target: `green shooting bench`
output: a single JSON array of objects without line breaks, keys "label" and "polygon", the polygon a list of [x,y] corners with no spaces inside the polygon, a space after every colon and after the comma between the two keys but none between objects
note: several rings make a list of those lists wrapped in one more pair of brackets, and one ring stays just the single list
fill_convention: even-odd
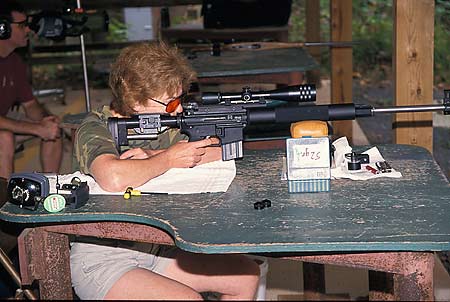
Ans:
[{"label": "green shooting bench", "polygon": [[[26,227],[19,238],[19,253],[22,285],[29,286],[38,280],[41,299],[72,299],[69,259],[69,235],[91,236],[148,242],[173,245],[190,252],[210,254],[225,253],[245,253],[300,260],[306,263],[329,264],[369,269],[369,298],[376,300],[385,299],[408,300],[433,300],[433,280],[434,252],[450,250],[450,222],[448,211],[450,204],[450,185],[429,152],[421,147],[402,145],[380,145],[379,150],[391,166],[402,173],[402,178],[378,178],[367,181],[331,180],[331,191],[320,193],[288,194],[287,181],[279,180],[285,150],[246,150],[243,159],[236,161],[237,174],[227,192],[184,195],[173,194],[169,195],[159,194],[145,195],[127,200],[118,195],[91,195],[88,204],[78,209],[67,208],[57,213],[48,213],[41,207],[35,212],[23,209],[8,202],[0,209],[0,219]],[[305,279],[305,291],[325,290],[316,271],[309,275],[307,269]],[[270,199],[273,206],[260,210],[254,210],[254,202]],[[315,273],[314,283],[306,281]],[[360,152],[369,147],[354,150]]]}]

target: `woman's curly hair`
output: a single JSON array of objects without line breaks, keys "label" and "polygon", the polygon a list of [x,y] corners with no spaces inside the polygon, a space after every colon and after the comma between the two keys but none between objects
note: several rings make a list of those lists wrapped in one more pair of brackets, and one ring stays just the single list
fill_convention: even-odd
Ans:
[{"label": "woman's curly hair", "polygon": [[177,48],[169,46],[163,42],[153,42],[151,43],[141,43],[130,46],[123,49],[112,66],[109,78],[109,85],[112,90],[113,99],[110,106],[114,111],[124,116],[128,116],[135,113],[133,107],[137,104],[145,105],[150,98],[156,98],[160,97],[166,93],[170,96],[177,94],[181,86],[185,93],[192,82],[196,80],[196,74],[185,57],[181,54]]}]

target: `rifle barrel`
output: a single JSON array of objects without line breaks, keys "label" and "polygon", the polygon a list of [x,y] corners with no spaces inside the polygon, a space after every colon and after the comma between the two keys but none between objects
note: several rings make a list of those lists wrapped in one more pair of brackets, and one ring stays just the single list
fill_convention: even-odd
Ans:
[{"label": "rifle barrel", "polygon": [[302,44],[306,47],[324,46],[339,47],[343,47],[343,48],[347,47],[351,47],[354,45],[362,43],[359,41],[325,41],[323,42],[305,42]]},{"label": "rifle barrel", "polygon": [[372,111],[374,114],[377,113],[399,113],[414,112],[418,112],[439,111],[443,111],[446,109],[445,105],[418,105],[414,106],[401,106],[377,108],[373,108]]}]

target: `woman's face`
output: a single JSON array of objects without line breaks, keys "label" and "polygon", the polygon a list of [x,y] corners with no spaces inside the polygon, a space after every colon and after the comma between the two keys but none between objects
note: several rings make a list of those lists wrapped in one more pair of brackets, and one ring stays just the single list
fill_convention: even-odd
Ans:
[{"label": "woman's face", "polygon": [[133,109],[135,110],[136,114],[153,113],[157,113],[166,114],[168,113],[173,116],[183,111],[182,105],[176,101],[182,94],[182,89],[180,88],[175,95],[169,95],[166,93],[161,96],[153,98],[148,99],[145,105],[140,104],[136,104]]}]

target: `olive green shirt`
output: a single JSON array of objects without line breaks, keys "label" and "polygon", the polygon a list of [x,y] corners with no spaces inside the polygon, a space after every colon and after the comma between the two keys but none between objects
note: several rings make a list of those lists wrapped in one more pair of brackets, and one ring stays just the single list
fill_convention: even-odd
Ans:
[{"label": "olive green shirt", "polygon": [[[95,158],[103,154],[111,154],[119,156],[119,152],[116,147],[115,143],[107,125],[108,118],[113,116],[108,105],[93,111],[88,114],[81,124],[76,133],[74,145],[73,158],[73,171],[79,171],[85,174],[90,174],[90,167]],[[154,150],[166,149],[177,142],[188,138],[180,133],[178,129],[169,129],[154,139],[136,140],[129,140],[129,146],[121,146],[120,153],[132,148],[138,148]]]},{"label": "olive green shirt", "polygon": [[[73,158],[73,171],[79,171],[85,174],[89,174],[91,165],[95,158],[103,154],[113,154],[119,157],[119,152],[116,147],[115,143],[107,125],[108,118],[113,116],[108,106],[104,106],[89,113],[83,121],[77,131],[74,143]],[[121,146],[120,153],[131,148],[139,148],[155,150],[166,149],[177,142],[181,140],[187,139],[187,136],[181,134],[178,129],[169,129],[154,139],[136,140],[129,140],[129,146]],[[77,237],[74,241],[94,244],[127,248],[142,251],[153,251],[158,249],[159,245],[147,244],[137,244],[133,242],[116,240],[94,238],[84,237]]]}]

